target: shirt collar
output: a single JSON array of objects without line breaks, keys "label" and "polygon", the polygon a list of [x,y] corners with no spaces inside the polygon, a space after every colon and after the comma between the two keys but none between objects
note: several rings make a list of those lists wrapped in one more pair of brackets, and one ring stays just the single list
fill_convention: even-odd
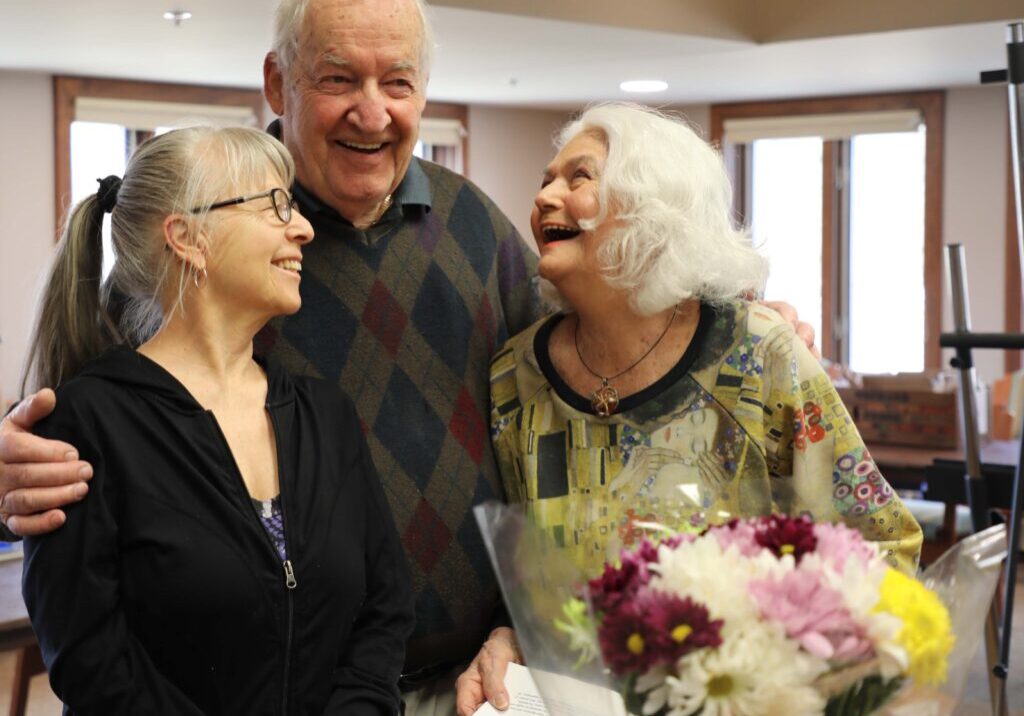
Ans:
[{"label": "shirt collar", "polygon": [[[310,190],[302,185],[296,180],[291,188],[302,210],[315,225],[320,221],[329,222],[331,230],[348,229],[344,233],[355,232],[356,238],[364,243],[371,244],[401,223],[403,219],[422,215],[431,210],[432,202],[430,182],[418,158],[413,157],[402,180],[395,191],[392,204],[374,225],[364,230],[357,229],[334,209],[325,203]],[[281,122],[278,118],[270,124],[267,130],[270,135],[281,140]]]}]

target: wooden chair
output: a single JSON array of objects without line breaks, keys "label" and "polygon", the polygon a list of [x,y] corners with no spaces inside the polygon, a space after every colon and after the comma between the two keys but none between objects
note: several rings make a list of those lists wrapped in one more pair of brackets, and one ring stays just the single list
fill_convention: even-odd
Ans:
[{"label": "wooden chair", "polygon": [[13,716],[25,716],[28,702],[29,687],[32,677],[45,672],[45,668],[38,645],[33,644],[23,647],[18,651],[9,714]]}]

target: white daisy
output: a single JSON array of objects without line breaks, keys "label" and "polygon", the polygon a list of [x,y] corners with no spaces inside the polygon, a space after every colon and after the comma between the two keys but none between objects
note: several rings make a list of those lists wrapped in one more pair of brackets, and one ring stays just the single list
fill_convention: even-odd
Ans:
[{"label": "white daisy", "polygon": [[698,712],[705,716],[774,716],[783,712],[789,716],[819,716],[825,706],[824,700],[813,687],[813,681],[824,671],[824,663],[801,652],[796,643],[786,639],[781,629],[772,624],[752,622],[728,637],[718,649],[704,649],[685,656],[677,664],[678,677],[667,677],[669,716],[689,716]]},{"label": "white daisy", "polygon": [[707,607],[712,618],[724,620],[723,633],[736,628],[742,623],[759,619],[759,612],[747,586],[748,580],[765,578],[793,568],[766,551],[754,557],[743,557],[735,546],[723,551],[716,539],[700,539],[690,543],[683,544],[673,551],[665,548],[659,551],[659,563],[650,567],[655,574],[650,583],[651,588],[684,597],[688,596]]},{"label": "white daisy", "polygon": [[881,587],[888,566],[879,559],[866,565],[855,559],[847,559],[842,570],[838,572],[833,565],[821,559],[820,555],[806,554],[801,562],[800,568],[821,573],[825,584],[843,595],[843,603],[853,616],[858,620],[870,615],[880,599]]},{"label": "white daisy", "polygon": [[649,716],[658,712],[666,705],[668,697],[668,688],[666,680],[669,674],[667,667],[657,666],[637,678],[634,687],[635,691],[640,694],[647,693],[642,709],[643,716]]}]

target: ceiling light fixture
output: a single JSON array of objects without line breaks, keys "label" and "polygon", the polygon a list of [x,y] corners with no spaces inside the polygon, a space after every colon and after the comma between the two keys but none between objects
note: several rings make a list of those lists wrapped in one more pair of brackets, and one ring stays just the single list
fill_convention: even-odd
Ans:
[{"label": "ceiling light fixture", "polygon": [[192,12],[181,10],[175,10],[173,11],[168,11],[163,14],[164,19],[173,22],[175,26],[180,26],[182,22],[192,18]]},{"label": "ceiling light fixture", "polygon": [[668,87],[668,83],[660,80],[633,80],[620,83],[620,90],[633,93],[649,93],[665,91]]}]

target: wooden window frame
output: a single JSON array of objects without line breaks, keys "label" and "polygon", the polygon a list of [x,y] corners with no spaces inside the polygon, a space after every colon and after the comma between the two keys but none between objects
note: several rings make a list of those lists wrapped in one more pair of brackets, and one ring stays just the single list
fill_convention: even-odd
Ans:
[{"label": "wooden window frame", "polygon": [[56,75],[53,79],[55,150],[55,200],[56,226],[61,226],[71,198],[70,153],[71,125],[75,118],[75,104],[78,97],[230,106],[251,107],[258,122],[263,120],[264,102],[261,90],[178,84]]},{"label": "wooden window frame", "polygon": [[[721,147],[725,120],[733,119],[916,109],[921,113],[927,128],[925,154],[924,280],[925,290],[925,369],[940,370],[942,362],[939,338],[942,323],[943,281],[942,225],[945,91],[924,91],[907,93],[810,98],[806,99],[720,104],[711,106],[711,137],[714,144]],[[823,224],[823,320],[821,341],[823,348],[832,344],[832,317],[835,313],[838,290],[834,268],[836,239],[833,233],[835,224],[830,213]],[[823,214],[835,211],[833,161],[823,161],[825,173]],[[728,150],[725,154],[727,167],[732,177],[742,177],[743,172],[732,159],[743,153]],[[838,143],[826,142],[826,158],[832,158],[835,150],[827,147]]]}]

